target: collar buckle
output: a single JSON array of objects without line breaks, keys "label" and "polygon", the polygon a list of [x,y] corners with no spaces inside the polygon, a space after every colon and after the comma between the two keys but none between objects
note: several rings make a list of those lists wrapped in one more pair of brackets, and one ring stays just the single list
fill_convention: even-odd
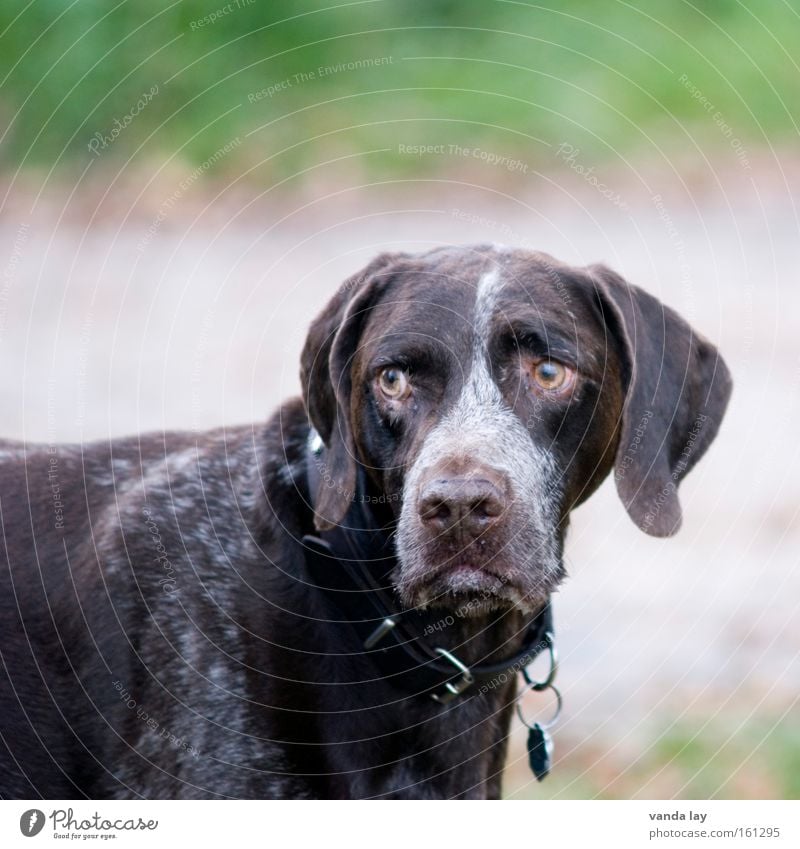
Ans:
[{"label": "collar buckle", "polygon": [[461,675],[460,681],[452,682],[447,682],[444,686],[444,690],[437,693],[432,693],[431,697],[440,704],[446,704],[460,695],[467,689],[474,684],[475,680],[473,675],[469,668],[462,663],[459,659],[445,649],[438,647],[434,650],[453,665]]}]

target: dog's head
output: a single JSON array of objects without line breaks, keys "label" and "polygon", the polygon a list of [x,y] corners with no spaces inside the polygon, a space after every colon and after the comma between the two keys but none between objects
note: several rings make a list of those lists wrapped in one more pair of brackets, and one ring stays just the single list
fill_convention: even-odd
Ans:
[{"label": "dog's head", "polygon": [[397,588],[406,605],[468,605],[473,611],[502,604],[536,609],[563,577],[562,542],[570,510],[589,496],[613,468],[619,493],[633,521],[654,536],[672,535],[682,522],[676,487],[714,439],[732,389],[728,371],[717,350],[670,309],[604,267],[571,268],[541,253],[480,246],[444,248],[419,255],[383,254],[345,283],[312,326],[302,357],[301,379],[309,418],[325,444],[319,491],[313,494],[317,528],[324,529],[342,521],[355,495],[359,465],[396,524]]}]

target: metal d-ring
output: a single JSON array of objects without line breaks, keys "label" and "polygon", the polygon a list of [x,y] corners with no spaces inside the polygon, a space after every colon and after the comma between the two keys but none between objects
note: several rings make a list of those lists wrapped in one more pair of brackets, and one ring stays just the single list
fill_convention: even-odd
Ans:
[{"label": "metal d-ring", "polygon": [[541,681],[535,681],[530,678],[527,668],[522,668],[522,675],[527,685],[534,691],[541,691],[552,687],[554,690],[553,684],[558,671],[558,657],[553,632],[547,631],[544,635],[543,640],[547,646],[549,654],[550,667],[547,677]]},{"label": "metal d-ring", "polygon": [[533,685],[526,686],[518,696],[516,702],[516,712],[522,724],[529,728],[534,727],[525,718],[521,709],[521,700],[527,690],[530,689],[535,692],[539,692],[543,689],[551,689],[554,693],[556,697],[556,707],[553,716],[546,722],[538,721],[534,724],[539,726],[543,729],[547,729],[554,724],[560,715],[562,708],[562,697],[560,691],[551,684],[544,688]]}]

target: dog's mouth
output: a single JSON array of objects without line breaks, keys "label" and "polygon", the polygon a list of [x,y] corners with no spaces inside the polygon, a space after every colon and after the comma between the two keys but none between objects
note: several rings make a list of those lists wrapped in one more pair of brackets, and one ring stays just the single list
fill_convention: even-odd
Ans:
[{"label": "dog's mouth", "polygon": [[438,582],[454,593],[463,592],[469,593],[476,592],[483,592],[495,595],[509,582],[489,568],[469,561],[459,561],[445,566],[439,570]]},{"label": "dog's mouth", "polygon": [[434,537],[416,522],[410,521],[404,527],[401,520],[397,541],[397,563],[392,578],[401,601],[408,607],[445,609],[450,613],[458,611],[476,615],[514,609],[529,612],[538,610],[556,588],[564,576],[560,540],[556,534],[540,530],[530,522],[523,525],[509,522],[505,527],[470,540],[456,534]]},{"label": "dog's mouth", "polygon": [[398,589],[405,603],[411,606],[425,608],[446,608],[450,610],[458,610],[461,615],[478,614],[502,608],[510,608],[524,605],[526,592],[513,570],[504,570],[497,565],[459,557],[443,562],[428,564],[406,571],[401,566],[398,583]]}]

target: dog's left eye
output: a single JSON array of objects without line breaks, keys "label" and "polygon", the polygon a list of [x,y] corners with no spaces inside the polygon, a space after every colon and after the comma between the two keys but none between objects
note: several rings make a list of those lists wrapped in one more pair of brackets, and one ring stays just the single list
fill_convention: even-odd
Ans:
[{"label": "dog's left eye", "polygon": [[395,366],[391,366],[382,369],[378,376],[378,384],[381,391],[388,400],[400,401],[408,397],[411,388],[409,378],[405,371]]},{"label": "dog's left eye", "polygon": [[574,379],[575,373],[572,369],[559,362],[551,360],[540,360],[533,363],[530,372],[537,389],[550,393],[561,393],[569,389]]}]

